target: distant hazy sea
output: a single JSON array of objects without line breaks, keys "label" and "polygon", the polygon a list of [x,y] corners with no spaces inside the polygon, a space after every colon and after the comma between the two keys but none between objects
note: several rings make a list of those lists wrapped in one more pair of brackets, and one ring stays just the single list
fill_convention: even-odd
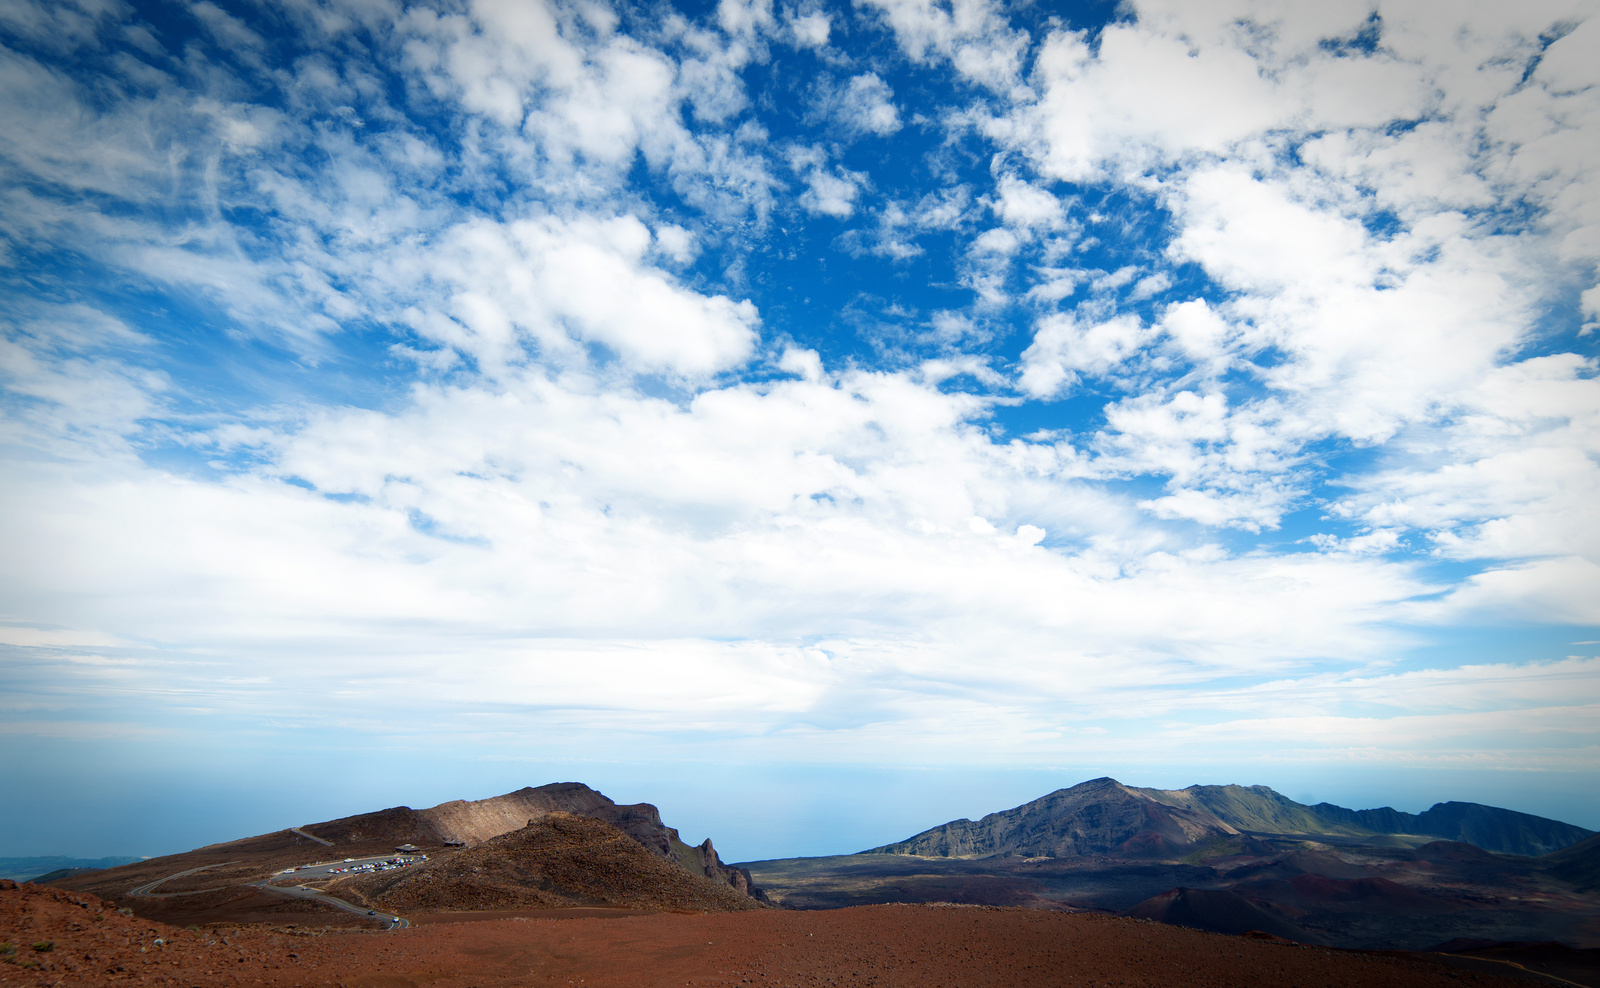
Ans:
[{"label": "distant hazy sea", "polygon": [[28,857],[0,857],[0,877],[20,881],[25,881],[40,875],[67,868],[107,868],[143,860],[136,856],[117,856],[92,859],[57,856],[32,856]]}]

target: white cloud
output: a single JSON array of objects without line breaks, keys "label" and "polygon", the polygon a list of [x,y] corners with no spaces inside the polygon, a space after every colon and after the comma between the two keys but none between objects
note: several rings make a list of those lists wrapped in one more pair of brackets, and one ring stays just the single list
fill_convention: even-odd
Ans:
[{"label": "white cloud", "polygon": [[854,214],[861,190],[867,181],[867,175],[835,166],[831,171],[827,167],[827,153],[819,147],[795,147],[790,149],[788,157],[791,169],[803,179],[807,187],[798,199],[799,205],[808,212],[844,219]]},{"label": "white cloud", "polygon": [[190,5],[189,10],[203,25],[219,47],[235,55],[257,61],[259,57],[259,52],[265,45],[264,40],[242,22],[208,0],[201,0]]},{"label": "white cloud", "polygon": [[772,29],[776,23],[771,0],[719,0],[717,11],[718,24],[731,36],[751,35],[759,31]]},{"label": "white cloud", "polygon": [[393,276],[438,287],[448,299],[436,308],[419,301],[413,323],[419,334],[473,359],[487,373],[498,375],[527,358],[530,343],[549,361],[582,360],[580,343],[598,343],[612,349],[631,370],[697,377],[743,363],[753,353],[758,315],[749,300],[735,302],[724,296],[704,296],[686,289],[644,261],[652,241],[649,229],[633,216],[565,222],[542,216],[508,223],[468,222],[444,232],[431,252],[410,258]]},{"label": "white cloud", "polygon": [[1022,181],[1014,176],[1002,176],[998,184],[999,199],[992,207],[995,213],[1007,223],[1018,227],[1051,229],[1063,226],[1065,216],[1061,203],[1047,191]]},{"label": "white cloud", "polygon": [[698,255],[698,245],[692,232],[674,224],[664,224],[653,230],[658,251],[680,264],[688,264]]},{"label": "white cloud", "polygon": [[836,96],[837,108],[836,112],[846,127],[858,133],[868,133],[884,136],[897,132],[902,126],[898,111],[893,102],[893,93],[889,86],[874,73],[865,73],[852,77]]},{"label": "white cloud", "polygon": [[63,0],[49,5],[18,2],[0,4],[0,22],[10,31],[34,44],[55,50],[69,52],[86,45],[93,46],[98,32],[118,19],[128,17],[132,8],[119,0]]},{"label": "white cloud", "polygon": [[[827,716],[839,692],[898,681],[895,720],[912,720],[936,712],[949,688],[978,689],[1008,704],[1107,694],[1160,668],[1183,678],[1321,653],[1330,635],[1359,651],[1365,609],[1415,590],[1399,570],[1379,564],[1120,556],[1125,574],[1099,554],[1061,555],[1037,545],[1047,531],[1068,533],[1097,498],[1058,475],[1062,464],[998,447],[962,425],[971,400],[891,374],[824,375],[815,360],[792,363],[804,380],[706,391],[685,409],[658,400],[590,392],[534,375],[503,381],[502,389],[423,388],[400,414],[337,410],[271,438],[269,465],[225,484],[184,480],[135,466],[102,481],[54,469],[8,485],[3,538],[35,578],[6,584],[8,599],[82,633],[106,626],[144,640],[172,635],[251,666],[258,651],[297,641],[271,665],[276,678],[387,705],[431,683],[420,702],[437,718],[480,702],[489,683],[498,702],[642,711],[681,732],[685,710],[729,730],[760,731],[794,717]],[[135,669],[179,690],[189,674],[147,654]],[[689,667],[722,684],[712,697],[683,685]],[[274,480],[295,476],[344,501]],[[350,628],[362,628],[360,649],[341,644]],[[999,643],[1020,661],[992,664]],[[1126,659],[1110,666],[1095,658],[1114,651]]]},{"label": "white cloud", "polygon": [[864,4],[877,10],[894,33],[902,50],[913,61],[925,63],[937,58],[949,61],[963,77],[1005,94],[1016,84],[1027,39],[1026,33],[1008,26],[996,6],[987,0],[949,0],[948,4],[934,0],[864,0]]},{"label": "white cloud", "polygon": [[1040,398],[1049,398],[1074,385],[1082,375],[1104,376],[1113,372],[1126,360],[1140,351],[1153,334],[1136,316],[1126,315],[1104,322],[1086,324],[1073,315],[1056,315],[1040,320],[1033,342],[1022,354],[1023,367],[1019,380],[1020,386],[1031,395]]},{"label": "white cloud", "polygon": [[1172,278],[1164,271],[1160,271],[1139,279],[1134,285],[1129,295],[1130,300],[1137,301],[1153,297],[1169,289],[1172,285]]},{"label": "white cloud", "polygon": [[83,304],[35,306],[30,318],[19,324],[0,323],[0,383],[10,395],[25,401],[16,415],[0,422],[0,436],[20,446],[45,446],[55,455],[102,456],[126,455],[125,438],[143,430],[142,420],[162,412],[162,393],[170,387],[166,375],[122,358],[139,355],[152,341],[113,317]]},{"label": "white cloud", "polygon": [[[1340,509],[1372,526],[1357,544],[1428,545],[1460,559],[1524,558],[1561,551],[1543,533],[1577,530],[1582,510],[1563,493],[1584,485],[1594,444],[1581,429],[1587,392],[1540,425],[1479,413],[1481,389],[1541,364],[1508,357],[1530,339],[1554,281],[1586,292],[1594,277],[1594,174],[1572,142],[1600,125],[1572,95],[1591,85],[1565,37],[1550,46],[1551,70],[1518,85],[1537,52],[1537,36],[1586,19],[1560,4],[1514,12],[1452,11],[1453,34],[1413,5],[1382,5],[1378,48],[1329,51],[1323,39],[1353,36],[1370,11],[1363,5],[1325,5],[1314,12],[1265,5],[1149,3],[1101,34],[1093,52],[1082,34],[1058,31],[1043,44],[1034,69],[1039,98],[988,118],[985,131],[1025,155],[1046,176],[1080,182],[1128,183],[1172,208],[1177,228],[1167,259],[1198,264],[1226,294],[1227,301],[1186,300],[1167,307],[1155,322],[1174,364],[1154,355],[1130,316],[1092,306],[1044,320],[1018,368],[1018,387],[1029,396],[1054,396],[1084,373],[1106,374],[1123,365],[1142,368],[1145,401],[1115,401],[1098,442],[1101,469],[1168,476],[1170,493],[1144,502],[1157,516],[1271,527],[1305,497],[1309,478],[1300,458],[1306,444],[1335,438],[1361,445],[1391,444],[1393,470],[1345,481],[1365,492]],[[1203,436],[1158,426],[1153,411],[1209,382],[1243,370],[1265,390],[1242,389]],[[1509,234],[1475,213],[1511,195],[1550,206],[1524,234]],[[1086,275],[1042,266],[1027,296],[1047,302],[1069,296]],[[1129,302],[1172,288],[1171,276],[1143,271]],[[1488,455],[1484,445],[1493,430],[1517,435],[1522,448]],[[1091,282],[1104,297],[1138,270],[1130,266]],[[1304,136],[1295,153],[1305,165],[1285,164],[1285,149]],[[1448,448],[1449,466],[1424,465]]]},{"label": "white cloud", "polygon": [[[1356,490],[1335,507],[1377,529],[1396,528],[1417,533],[1447,559],[1508,561],[1472,579],[1441,606],[1445,614],[1458,615],[1485,608],[1544,619],[1587,621],[1589,570],[1600,557],[1600,542],[1593,537],[1600,514],[1591,494],[1600,477],[1595,458],[1600,449],[1600,388],[1592,363],[1570,354],[1530,359],[1495,370],[1474,390],[1461,395],[1457,420],[1448,428],[1416,436],[1419,463],[1403,460],[1350,482]],[[1447,452],[1442,464],[1428,466],[1426,458],[1438,459],[1441,446]]]},{"label": "white cloud", "polygon": [[841,170],[831,173],[818,168],[808,172],[805,177],[807,190],[800,198],[799,203],[809,211],[839,218],[847,218],[853,214],[860,189],[861,174]]},{"label": "white cloud", "polygon": [[822,48],[828,44],[831,27],[831,19],[825,11],[813,10],[795,14],[785,20],[796,46],[804,48]]},{"label": "white cloud", "polygon": [[1165,312],[1161,322],[1162,328],[1186,356],[1197,363],[1208,364],[1227,359],[1227,338],[1233,332],[1228,325],[1204,299],[1195,299],[1171,306]]}]

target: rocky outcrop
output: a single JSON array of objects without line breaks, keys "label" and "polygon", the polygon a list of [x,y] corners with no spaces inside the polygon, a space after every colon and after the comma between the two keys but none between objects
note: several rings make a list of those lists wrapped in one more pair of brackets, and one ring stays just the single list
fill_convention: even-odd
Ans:
[{"label": "rocky outcrop", "polygon": [[[614,821],[620,807],[600,793],[580,783],[557,783],[538,787],[528,787],[503,795],[480,800],[454,800],[415,812],[420,823],[440,839],[460,841],[472,846],[524,827],[530,819],[552,812],[564,812]],[[645,836],[641,843],[648,845],[648,835],[631,834],[637,838]]]},{"label": "rocky outcrop", "polygon": [[672,833],[674,859],[688,871],[733,888],[764,903],[769,901],[765,893],[755,885],[748,869],[722,863],[709,837],[698,846],[691,846],[678,839],[676,829],[666,828]]}]

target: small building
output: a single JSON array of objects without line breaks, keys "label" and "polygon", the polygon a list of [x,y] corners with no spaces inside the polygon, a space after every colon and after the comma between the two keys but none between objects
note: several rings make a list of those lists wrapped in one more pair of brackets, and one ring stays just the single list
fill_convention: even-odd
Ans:
[{"label": "small building", "polygon": [[401,853],[414,853],[419,851],[420,849],[410,843],[406,843],[396,847],[395,850]]}]

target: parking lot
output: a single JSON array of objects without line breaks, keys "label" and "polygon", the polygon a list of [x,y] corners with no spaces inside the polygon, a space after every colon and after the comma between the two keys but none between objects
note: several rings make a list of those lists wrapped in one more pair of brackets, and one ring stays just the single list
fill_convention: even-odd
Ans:
[{"label": "parking lot", "polygon": [[274,883],[289,881],[297,882],[318,880],[351,874],[366,874],[414,866],[427,860],[426,854],[392,854],[312,863],[283,870],[269,880]]}]

